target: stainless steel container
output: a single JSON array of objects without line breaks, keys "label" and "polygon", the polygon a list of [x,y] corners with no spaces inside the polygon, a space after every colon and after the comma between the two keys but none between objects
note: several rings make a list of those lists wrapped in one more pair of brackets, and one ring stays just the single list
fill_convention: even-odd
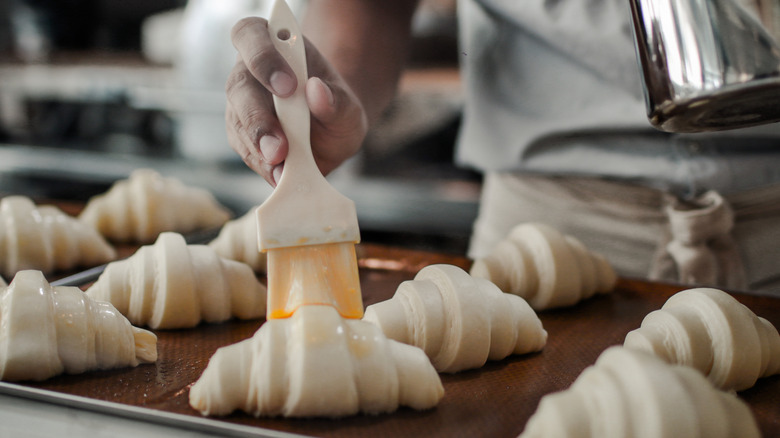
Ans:
[{"label": "stainless steel container", "polygon": [[644,81],[648,118],[655,127],[669,132],[691,132],[712,131],[744,127],[780,121],[780,51],[778,18],[779,0],[629,0],[632,12],[637,53]]}]

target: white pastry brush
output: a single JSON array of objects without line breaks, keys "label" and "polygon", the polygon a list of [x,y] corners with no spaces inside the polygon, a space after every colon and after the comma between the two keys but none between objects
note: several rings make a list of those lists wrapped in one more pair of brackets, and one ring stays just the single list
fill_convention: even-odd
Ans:
[{"label": "white pastry brush", "polygon": [[276,48],[284,57],[296,74],[298,85],[294,94],[285,98],[274,97],[276,112],[288,140],[289,148],[281,177],[273,193],[257,210],[259,249],[267,254],[268,301],[267,319],[290,317],[302,305],[329,305],[335,307],[344,318],[362,318],[363,309],[355,247],[360,239],[355,204],[332,187],[319,170],[313,158],[310,141],[310,114],[304,94],[307,72],[303,37],[293,13],[284,0],[276,0],[269,19],[269,32]]}]

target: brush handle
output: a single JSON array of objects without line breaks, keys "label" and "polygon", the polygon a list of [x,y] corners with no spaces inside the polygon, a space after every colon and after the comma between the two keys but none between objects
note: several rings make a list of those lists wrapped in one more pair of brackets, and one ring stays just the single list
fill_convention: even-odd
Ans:
[{"label": "brush handle", "polygon": [[277,186],[295,185],[289,181],[295,179],[299,183],[306,183],[310,180],[324,179],[317,167],[312,153],[310,141],[310,113],[305,96],[305,85],[308,78],[305,50],[302,33],[293,13],[285,1],[281,0],[275,3],[269,21],[269,31],[274,45],[277,50],[285,59],[295,74],[297,81],[297,86],[294,93],[290,96],[283,98],[274,95],[273,99],[277,115],[287,138],[289,150],[284,165],[285,170]]},{"label": "brush handle", "polygon": [[277,116],[288,139],[288,152],[281,177],[273,193],[257,210],[259,244],[261,251],[278,248],[346,242],[356,243],[360,240],[355,204],[330,185],[318,168],[313,156],[310,141],[310,114],[305,95],[307,73],[304,40],[294,15],[284,0],[276,0],[269,19],[269,31],[275,46],[294,71],[297,78],[297,87],[293,95],[284,98],[274,97]]}]

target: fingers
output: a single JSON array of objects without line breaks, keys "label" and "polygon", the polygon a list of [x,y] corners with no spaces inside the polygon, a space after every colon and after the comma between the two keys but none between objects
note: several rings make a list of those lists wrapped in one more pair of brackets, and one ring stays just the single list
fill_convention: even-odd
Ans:
[{"label": "fingers", "polygon": [[[282,98],[292,94],[298,85],[295,76],[287,63],[274,47],[269,33],[267,20],[252,17],[243,19],[233,27],[231,38],[238,52],[238,60],[226,82],[226,125],[231,146],[250,168],[262,176],[274,187],[279,180],[283,163],[288,151],[287,140],[275,112],[272,92]],[[306,41],[307,62],[311,76],[305,85],[307,102],[312,115],[311,142],[315,159],[323,174],[327,174],[358,151],[365,137],[368,123],[365,112],[360,102],[345,81],[319,53],[310,42]]]},{"label": "fingers", "polygon": [[281,97],[286,97],[293,93],[297,86],[297,80],[292,70],[282,56],[274,47],[269,32],[267,20],[256,17],[248,17],[239,21],[231,30],[231,39],[241,58],[251,74],[267,89]]},{"label": "fingers", "polygon": [[277,181],[273,179],[273,167],[283,162],[287,152],[286,138],[275,114],[273,107],[273,98],[253,76],[243,62],[239,60],[229,76],[226,85],[226,128],[231,146],[251,169],[260,174],[272,185]]},{"label": "fingers", "polygon": [[336,111],[336,106],[335,97],[330,87],[321,79],[316,77],[312,77],[307,81],[306,88],[306,92],[307,102],[311,112],[314,117],[325,122],[329,121],[333,118]]},{"label": "fingers", "polygon": [[225,115],[227,136],[230,145],[234,150],[250,168],[262,176],[274,187],[278,179],[274,178],[274,168],[279,166],[283,161],[286,154],[287,147],[278,133],[282,132],[277,120],[273,115],[272,107],[268,106],[267,98],[261,97],[257,100],[253,100],[251,87],[249,93],[234,95],[234,99],[228,99]]},{"label": "fingers", "polygon": [[285,98],[293,93],[297,85],[295,76],[287,63],[274,47],[269,33],[267,21],[256,17],[248,17],[239,21],[231,30],[231,40],[238,51],[237,62],[226,81],[226,126],[230,145],[248,166],[267,180],[274,187],[281,172],[281,166],[287,154],[286,137],[276,116],[271,92]]},{"label": "fingers", "polygon": [[280,149],[284,134],[281,126],[275,114],[272,96],[254,79],[243,62],[238,61],[228,78],[226,86],[226,96],[228,104],[234,112],[240,123],[241,132],[263,155],[263,159],[271,164],[278,164],[284,159],[284,155],[279,154],[284,151]]},{"label": "fingers", "polygon": [[248,167],[260,175],[273,186],[275,185],[272,175],[272,166],[266,163],[249,138],[243,134],[245,132],[238,118],[228,103],[226,109],[225,118],[227,138],[230,146],[242,159]]},{"label": "fingers", "polygon": [[368,124],[366,116],[361,105],[349,88],[338,85],[338,81],[332,86],[320,78],[312,77],[306,82],[306,97],[312,116],[312,144],[317,146],[313,151],[319,167],[323,173],[327,174],[358,151],[366,135],[368,128]]}]

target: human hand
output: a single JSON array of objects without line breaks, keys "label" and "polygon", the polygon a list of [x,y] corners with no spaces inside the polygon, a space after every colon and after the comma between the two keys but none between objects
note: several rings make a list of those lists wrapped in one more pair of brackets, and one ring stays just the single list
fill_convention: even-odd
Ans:
[{"label": "human hand", "polygon": [[290,96],[298,86],[305,86],[306,100],[311,113],[311,141],[314,158],[321,172],[326,175],[358,151],[367,133],[368,123],[364,108],[345,80],[309,41],[305,39],[305,46],[309,78],[305,84],[298,84],[292,70],[273,45],[266,20],[258,17],[249,17],[239,21],[231,30],[231,39],[238,52],[237,61],[226,82],[226,125],[229,144],[245,163],[273,186],[279,181],[288,149],[287,139],[275,114],[272,93],[280,97]]}]

